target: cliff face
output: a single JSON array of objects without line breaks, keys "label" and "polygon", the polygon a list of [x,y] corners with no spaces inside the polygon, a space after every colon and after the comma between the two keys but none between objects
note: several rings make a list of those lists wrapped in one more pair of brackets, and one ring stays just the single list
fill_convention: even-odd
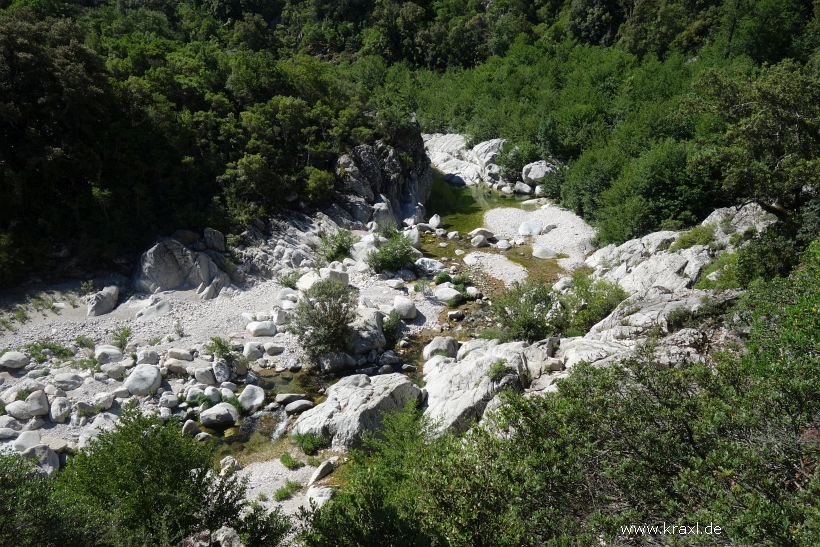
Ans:
[{"label": "cliff face", "polygon": [[420,132],[418,131],[397,148],[378,140],[372,145],[361,145],[340,156],[336,164],[337,187],[341,190],[332,204],[324,212],[339,225],[349,229],[365,229],[368,222],[394,222],[399,226],[405,225],[410,226],[424,220],[424,203],[429,198],[432,187],[432,171]]}]

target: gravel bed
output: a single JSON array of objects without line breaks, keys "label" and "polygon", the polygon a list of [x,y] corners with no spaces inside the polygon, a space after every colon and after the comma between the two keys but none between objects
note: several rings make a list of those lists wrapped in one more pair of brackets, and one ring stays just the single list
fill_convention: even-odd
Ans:
[{"label": "gravel bed", "polygon": [[506,257],[502,255],[477,251],[468,254],[461,258],[472,257],[478,260],[477,264],[467,267],[480,269],[487,274],[503,282],[508,286],[515,282],[521,282],[527,277],[528,273],[524,267],[511,261]]}]

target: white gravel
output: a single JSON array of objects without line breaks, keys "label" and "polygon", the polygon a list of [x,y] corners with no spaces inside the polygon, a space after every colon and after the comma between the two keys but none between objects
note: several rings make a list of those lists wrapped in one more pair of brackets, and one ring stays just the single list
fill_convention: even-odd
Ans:
[{"label": "white gravel", "polygon": [[[269,509],[280,507],[284,514],[293,515],[298,513],[300,507],[308,506],[306,494],[307,484],[316,468],[308,465],[295,470],[289,470],[277,459],[268,461],[251,463],[237,473],[237,476],[248,478],[248,490],[245,497],[249,500],[258,501]],[[274,495],[277,490],[285,485],[288,480],[301,483],[301,489],[292,497],[281,502],[275,501]],[[265,501],[259,501],[259,493],[266,497]]]},{"label": "white gravel", "polygon": [[496,279],[503,281],[507,287],[516,282],[521,282],[527,277],[528,273],[524,267],[511,261],[503,255],[477,251],[467,254],[462,258],[473,257],[478,261],[475,265],[465,267],[472,268],[477,268]]},{"label": "white gravel", "polygon": [[596,231],[580,217],[568,210],[548,203],[535,211],[528,211],[518,208],[498,208],[487,211],[484,216],[484,226],[493,232],[498,239],[513,239],[518,237],[518,229],[522,222],[537,222],[543,227],[553,224],[558,226],[547,234],[529,238],[534,246],[545,246],[560,254],[567,254],[568,258],[559,259],[559,265],[570,271],[583,265],[585,257],[596,249],[592,241]]}]

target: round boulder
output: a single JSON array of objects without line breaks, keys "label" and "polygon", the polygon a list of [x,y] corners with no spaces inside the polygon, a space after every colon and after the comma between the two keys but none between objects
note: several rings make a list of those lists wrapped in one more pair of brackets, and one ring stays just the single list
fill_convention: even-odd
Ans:
[{"label": "round boulder", "polygon": [[533,222],[523,222],[519,227],[518,234],[522,236],[535,236],[540,235],[542,231],[542,227],[540,224]]},{"label": "round boulder", "polygon": [[23,368],[29,364],[30,358],[21,352],[11,351],[0,356],[0,367],[4,367],[10,369],[18,369]]},{"label": "round boulder", "polygon": [[538,246],[533,248],[532,256],[536,258],[543,259],[552,259],[557,257],[556,253],[551,249],[542,246]]},{"label": "round boulder", "polygon": [[143,396],[155,392],[160,387],[162,379],[159,369],[151,365],[145,364],[137,366],[124,382],[124,387],[133,395]]},{"label": "round boulder", "polygon": [[84,380],[82,377],[76,374],[68,373],[62,373],[54,376],[53,383],[55,387],[64,391],[70,391],[76,389],[82,385]]},{"label": "round boulder", "polygon": [[393,307],[400,315],[402,319],[414,319],[418,313],[414,302],[410,299],[400,296],[396,296],[394,299]]},{"label": "round boulder", "polygon": [[239,414],[235,407],[228,403],[220,403],[204,411],[200,415],[200,421],[203,426],[211,428],[223,428],[232,426],[239,421]]},{"label": "round boulder", "polygon": [[265,393],[263,389],[257,386],[246,386],[238,398],[240,403],[245,411],[251,412],[262,406],[265,400]]}]

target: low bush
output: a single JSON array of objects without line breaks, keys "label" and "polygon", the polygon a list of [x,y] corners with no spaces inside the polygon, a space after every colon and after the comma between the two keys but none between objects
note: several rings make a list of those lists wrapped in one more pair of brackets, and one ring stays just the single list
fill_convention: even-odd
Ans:
[{"label": "low bush", "polygon": [[570,292],[559,297],[564,310],[557,322],[563,332],[570,336],[587,334],[590,328],[607,317],[629,294],[616,283],[611,283],[603,279],[593,280],[588,272],[584,270],[576,270],[572,275],[572,288]]},{"label": "low bush", "polygon": [[224,360],[230,362],[231,360],[233,348],[230,340],[220,337],[211,337],[209,343],[205,344],[205,349],[214,355],[218,359]]},{"label": "low bush", "polygon": [[308,433],[304,434],[296,433],[291,436],[291,440],[305,455],[313,455],[320,449],[327,447],[329,443],[325,437],[318,435]]},{"label": "low bush", "polygon": [[304,466],[303,463],[295,459],[287,451],[280,457],[280,461],[288,470],[295,470],[300,468]]},{"label": "low bush", "polygon": [[343,351],[349,348],[351,343],[351,330],[349,324],[356,318],[356,304],[352,291],[340,282],[332,279],[324,279],[317,282],[305,292],[291,315],[286,328],[297,336],[308,358],[316,362],[320,356],[333,352]]},{"label": "low bush", "polygon": [[85,335],[80,335],[75,338],[75,342],[78,347],[90,349],[94,348],[95,344],[93,340]]},{"label": "low bush", "polygon": [[280,277],[278,281],[281,286],[292,289],[296,290],[296,284],[299,279],[302,275],[297,271],[293,271],[289,273]]},{"label": "low bush", "polygon": [[54,353],[55,356],[63,358],[71,357],[72,353],[71,350],[57,343],[49,341],[41,341],[37,342],[25,344],[24,347],[32,358],[39,363],[45,362],[48,358],[43,352],[45,350],[49,350]]},{"label": "low bush", "polygon": [[410,241],[405,235],[394,228],[391,228],[386,235],[387,242],[379,244],[377,250],[367,255],[366,262],[375,272],[380,272],[384,270],[399,270],[403,268],[405,264],[413,262],[414,250]]},{"label": "low bush", "polygon": [[452,281],[452,279],[450,275],[446,272],[440,272],[435,275],[435,276],[433,280],[436,285],[442,284],[443,283]]},{"label": "low bush", "polygon": [[515,372],[513,368],[507,365],[505,359],[500,359],[495,363],[491,366],[487,373],[488,378],[493,382],[499,382],[503,377],[507,375]]},{"label": "low bush", "polygon": [[132,335],[132,329],[129,327],[117,327],[112,333],[112,340],[114,345],[118,347],[121,351],[125,351],[128,343]]},{"label": "low bush", "polygon": [[503,341],[526,340],[531,342],[544,339],[555,334],[557,329],[554,323],[561,309],[557,298],[548,285],[528,280],[522,283],[516,282],[501,296],[493,300],[491,309],[497,321],[504,325],[501,329],[493,331],[494,335]]},{"label": "low bush", "polygon": [[335,261],[340,261],[351,256],[351,248],[354,242],[354,239],[350,231],[345,229],[339,229],[335,234],[327,235],[323,235],[317,250],[317,254],[321,261],[327,263]]},{"label": "low bush", "polygon": [[706,226],[700,225],[693,228],[689,231],[679,236],[669,249],[672,251],[690,248],[696,245],[708,245],[714,242],[715,238],[715,225],[708,225]]},{"label": "low bush", "polygon": [[274,499],[277,501],[283,501],[290,498],[301,488],[301,484],[296,481],[287,480],[285,485],[281,487],[274,492]]},{"label": "low bush", "polygon": [[390,314],[383,321],[383,333],[387,342],[390,346],[394,345],[398,339],[402,325],[402,321],[399,312],[395,310],[391,310]]}]

